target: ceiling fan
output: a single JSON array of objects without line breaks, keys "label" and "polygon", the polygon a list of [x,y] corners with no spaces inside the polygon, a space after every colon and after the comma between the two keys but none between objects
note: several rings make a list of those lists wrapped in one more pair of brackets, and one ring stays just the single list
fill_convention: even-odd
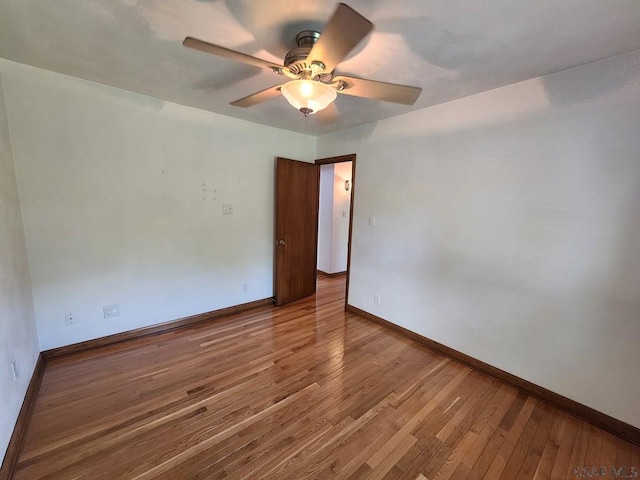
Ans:
[{"label": "ceiling fan", "polygon": [[347,5],[340,2],[322,33],[311,30],[301,31],[296,37],[297,47],[290,50],[286,55],[281,65],[187,36],[182,43],[187,47],[228,58],[258,67],[267,68],[280,75],[286,76],[290,80],[232,102],[231,106],[248,107],[282,94],[292,106],[307,116],[324,109],[336,99],[338,93],[413,106],[422,90],[418,87],[407,86],[340,75],[335,75],[335,68],[373,29],[372,23]]}]

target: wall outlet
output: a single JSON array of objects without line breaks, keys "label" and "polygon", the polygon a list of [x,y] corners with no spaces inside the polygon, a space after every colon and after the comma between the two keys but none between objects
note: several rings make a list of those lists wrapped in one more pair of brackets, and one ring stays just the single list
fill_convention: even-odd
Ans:
[{"label": "wall outlet", "polygon": [[119,316],[119,304],[111,304],[113,305],[108,305],[103,307],[103,314],[105,319],[107,318],[111,318]]},{"label": "wall outlet", "polygon": [[12,372],[13,380],[16,381],[18,380],[18,371],[17,364],[15,360],[16,359],[12,359],[10,363],[11,370]]},{"label": "wall outlet", "polygon": [[67,326],[78,324],[78,320],[77,316],[73,313],[69,313],[65,314],[65,322]]},{"label": "wall outlet", "polygon": [[380,303],[381,299],[379,295],[375,294],[373,300],[374,305],[380,305]]}]

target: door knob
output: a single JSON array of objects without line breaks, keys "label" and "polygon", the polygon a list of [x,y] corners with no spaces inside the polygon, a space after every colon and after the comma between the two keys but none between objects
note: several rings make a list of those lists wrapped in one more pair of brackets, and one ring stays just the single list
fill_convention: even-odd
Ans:
[{"label": "door knob", "polygon": [[281,239],[276,242],[277,247],[278,246],[285,246],[285,240],[283,239]]}]

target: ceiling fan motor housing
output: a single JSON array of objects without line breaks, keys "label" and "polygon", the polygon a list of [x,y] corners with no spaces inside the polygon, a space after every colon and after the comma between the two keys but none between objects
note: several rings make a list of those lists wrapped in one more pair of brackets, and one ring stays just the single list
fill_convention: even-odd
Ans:
[{"label": "ceiling fan motor housing", "polygon": [[289,70],[293,74],[301,78],[318,80],[324,83],[328,83],[332,80],[333,72],[325,72],[325,66],[320,63],[307,63],[306,60],[314,45],[320,37],[320,33],[312,30],[305,30],[298,33],[295,38],[297,47],[288,51],[284,59],[284,64]]}]

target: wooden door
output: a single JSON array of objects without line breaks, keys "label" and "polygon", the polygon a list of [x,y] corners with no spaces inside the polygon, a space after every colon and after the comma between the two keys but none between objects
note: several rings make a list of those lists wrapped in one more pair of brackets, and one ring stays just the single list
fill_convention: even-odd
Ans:
[{"label": "wooden door", "polygon": [[280,305],[314,294],[316,289],[319,182],[319,167],[315,164],[281,158],[276,159],[275,239],[274,296],[276,305]]}]

